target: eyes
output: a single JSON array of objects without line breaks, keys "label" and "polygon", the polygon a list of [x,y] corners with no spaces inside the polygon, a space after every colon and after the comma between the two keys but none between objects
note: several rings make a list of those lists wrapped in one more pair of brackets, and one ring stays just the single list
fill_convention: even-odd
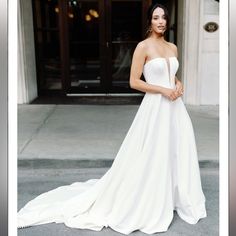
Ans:
[{"label": "eyes", "polygon": [[166,20],[167,19],[166,15],[160,16],[156,16],[158,15],[152,17],[154,18],[152,19],[156,20],[161,18],[162,19]]}]

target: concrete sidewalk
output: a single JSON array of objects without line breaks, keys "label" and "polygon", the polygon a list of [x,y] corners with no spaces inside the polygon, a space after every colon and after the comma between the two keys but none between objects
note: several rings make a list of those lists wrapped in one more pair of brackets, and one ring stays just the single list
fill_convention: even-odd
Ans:
[{"label": "concrete sidewalk", "polygon": [[[95,178],[99,178],[104,175],[111,165],[120,146],[138,109],[137,105],[36,105],[18,105],[18,112],[18,209],[20,208],[30,200],[42,193],[60,186]],[[219,201],[218,142],[219,125],[218,106],[187,106],[194,128],[199,156],[202,183],[203,191],[206,197],[207,218],[202,219],[195,225],[191,225],[183,221],[176,213],[172,222],[167,232],[160,234],[166,236],[214,236],[219,235]],[[73,229],[67,227],[63,224],[45,224],[47,225],[36,226],[18,230],[18,236],[88,236],[117,236],[121,234],[109,228],[103,228],[103,230],[98,232],[89,230]],[[130,234],[136,236],[147,235],[139,231]]]},{"label": "concrete sidewalk", "polygon": [[[19,105],[18,110],[18,157],[20,160],[25,159],[54,159],[97,160],[99,159],[110,160],[114,159],[138,109],[138,105]],[[187,106],[194,128],[199,157],[199,160],[207,160],[218,161],[219,143],[218,144],[219,132],[218,106]]]}]

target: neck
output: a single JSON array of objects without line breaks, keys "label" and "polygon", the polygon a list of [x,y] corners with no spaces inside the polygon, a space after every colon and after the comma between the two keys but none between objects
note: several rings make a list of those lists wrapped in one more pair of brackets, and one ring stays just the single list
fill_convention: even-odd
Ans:
[{"label": "neck", "polygon": [[159,41],[160,42],[165,42],[164,35],[162,34],[158,34],[153,32],[153,33],[149,36],[155,40]]}]

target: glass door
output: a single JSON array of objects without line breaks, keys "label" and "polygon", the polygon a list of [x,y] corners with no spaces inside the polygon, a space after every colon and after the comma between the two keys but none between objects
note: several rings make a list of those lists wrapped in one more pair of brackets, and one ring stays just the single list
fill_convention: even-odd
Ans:
[{"label": "glass door", "polygon": [[69,68],[68,93],[117,93],[137,92],[130,88],[129,81],[130,68],[133,52],[137,44],[143,37],[145,28],[146,20],[143,16],[151,2],[146,0],[114,0],[110,1],[100,0],[81,0],[79,1],[67,1],[67,9],[68,15],[67,19],[68,31],[69,57]]},{"label": "glass door", "polygon": [[32,0],[33,6],[35,41],[37,70],[38,86],[39,94],[45,91],[50,93],[53,91],[58,91],[63,94],[80,93],[116,93],[137,92],[129,88],[129,78],[131,61],[133,52],[138,42],[143,39],[144,33],[146,26],[146,11],[152,0],[111,0],[107,1],[103,0]]},{"label": "glass door", "polygon": [[138,0],[128,0],[124,1],[120,0],[111,0],[109,8],[110,10],[107,24],[108,26],[110,46],[110,70],[108,81],[109,79],[109,92],[132,92],[129,85],[129,81],[130,69],[132,58],[133,52],[138,42],[142,40],[143,36],[143,19],[142,15],[144,7],[144,1]]},{"label": "glass door", "polygon": [[66,7],[67,11],[68,36],[69,64],[68,93],[79,92],[104,92],[105,90],[104,56],[105,50],[104,45],[105,38],[103,1],[97,0],[69,0]]}]

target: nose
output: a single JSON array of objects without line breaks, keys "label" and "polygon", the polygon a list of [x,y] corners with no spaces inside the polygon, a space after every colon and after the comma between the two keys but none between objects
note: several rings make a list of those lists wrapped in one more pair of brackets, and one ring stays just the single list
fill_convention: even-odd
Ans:
[{"label": "nose", "polygon": [[164,21],[161,17],[159,20],[160,25],[161,24],[165,23],[164,22]]}]

